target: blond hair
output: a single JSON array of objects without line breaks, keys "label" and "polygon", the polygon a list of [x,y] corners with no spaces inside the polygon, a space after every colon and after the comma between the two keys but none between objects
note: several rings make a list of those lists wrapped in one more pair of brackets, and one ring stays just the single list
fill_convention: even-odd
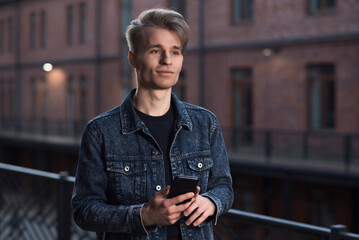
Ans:
[{"label": "blond hair", "polygon": [[166,29],[175,33],[179,39],[181,44],[182,52],[186,49],[189,38],[190,32],[190,28],[181,14],[175,11],[168,9],[150,9],[141,13],[136,19],[132,20],[126,31],[126,37],[127,43],[129,48],[131,52],[137,53],[143,41],[144,35],[144,30],[149,27],[157,27],[161,28]]}]

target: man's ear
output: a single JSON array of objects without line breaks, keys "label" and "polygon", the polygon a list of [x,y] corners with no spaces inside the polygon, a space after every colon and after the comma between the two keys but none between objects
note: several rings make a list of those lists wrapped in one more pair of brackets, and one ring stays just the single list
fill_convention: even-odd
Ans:
[{"label": "man's ear", "polygon": [[137,68],[136,56],[135,55],[132,51],[129,51],[128,54],[128,59],[129,63],[133,68]]}]

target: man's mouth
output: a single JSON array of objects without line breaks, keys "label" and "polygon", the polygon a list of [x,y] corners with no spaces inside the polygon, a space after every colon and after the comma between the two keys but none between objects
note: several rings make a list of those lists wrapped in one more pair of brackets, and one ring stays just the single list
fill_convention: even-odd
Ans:
[{"label": "man's mouth", "polygon": [[156,72],[159,74],[173,74],[173,72],[172,71],[164,70],[157,70]]}]

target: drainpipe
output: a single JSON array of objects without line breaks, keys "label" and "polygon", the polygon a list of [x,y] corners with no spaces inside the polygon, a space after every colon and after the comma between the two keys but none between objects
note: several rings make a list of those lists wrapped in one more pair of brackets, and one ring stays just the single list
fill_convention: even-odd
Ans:
[{"label": "drainpipe", "polygon": [[21,95],[22,97],[21,90],[21,62],[20,33],[20,15],[19,4],[17,0],[13,0],[14,16],[14,23],[13,21],[14,27],[13,35],[14,45],[14,51],[15,55],[14,62],[14,73],[15,77],[14,81],[15,93],[15,99],[12,99],[14,106],[12,106],[11,112],[11,116],[16,118],[15,119],[16,129],[21,132]]},{"label": "drainpipe", "polygon": [[96,115],[100,113],[101,111],[101,0],[95,0],[95,32],[94,30],[95,36],[95,60],[94,65],[95,63],[95,97],[95,107]]},{"label": "drainpipe", "polygon": [[205,15],[204,8],[204,0],[200,0],[199,3],[199,65],[198,63],[199,71],[199,105],[205,107],[205,69],[204,42],[204,33],[205,31],[204,26],[205,28],[204,21],[204,13]]}]

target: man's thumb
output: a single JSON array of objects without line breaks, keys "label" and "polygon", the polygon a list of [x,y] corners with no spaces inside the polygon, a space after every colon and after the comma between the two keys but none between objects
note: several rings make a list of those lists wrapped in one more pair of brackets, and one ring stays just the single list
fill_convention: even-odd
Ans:
[{"label": "man's thumb", "polygon": [[167,196],[168,195],[170,190],[170,186],[166,186],[166,187],[159,191],[158,193],[163,197]]}]

